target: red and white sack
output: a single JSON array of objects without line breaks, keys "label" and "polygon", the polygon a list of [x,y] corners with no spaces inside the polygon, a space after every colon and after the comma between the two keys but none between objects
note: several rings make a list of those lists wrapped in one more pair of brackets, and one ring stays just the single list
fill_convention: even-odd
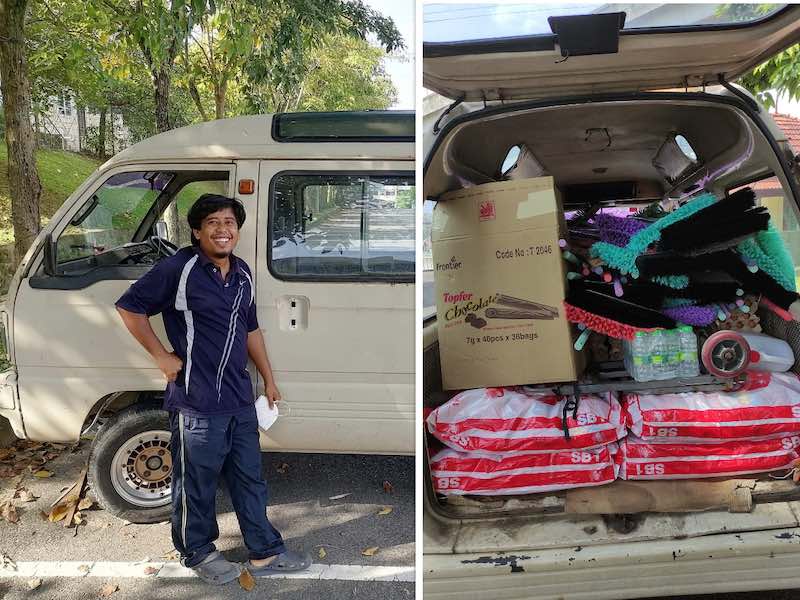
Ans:
[{"label": "red and white sack", "polygon": [[611,454],[616,451],[616,444],[593,449],[546,453],[521,453],[499,454],[480,452],[461,452],[448,448],[440,451],[431,460],[431,473],[436,491],[446,495],[499,495],[528,494],[607,484],[615,481],[618,465]]},{"label": "red and white sack", "polygon": [[566,438],[562,425],[562,415],[566,399],[550,393],[535,392],[525,388],[482,388],[463,391],[432,412],[427,419],[428,431],[446,445],[456,450],[496,452],[521,451],[548,452],[572,449],[594,448],[615,441],[626,434],[619,403],[610,395],[581,395],[575,419],[569,410],[567,420],[570,437]]},{"label": "red and white sack", "polygon": [[779,438],[755,441],[730,441],[719,443],[689,444],[671,443],[651,443],[630,435],[619,443],[620,451],[618,457],[620,461],[619,478],[628,480],[685,479],[740,475],[790,469],[800,456],[800,435],[791,435]]},{"label": "red and white sack", "polygon": [[794,373],[749,373],[750,379],[747,390],[731,393],[720,392],[710,393],[694,392],[658,395],[646,394],[625,394],[623,402],[624,419],[627,425],[636,436],[654,443],[667,442],[700,443],[718,441],[764,439],[800,432],[800,380]]}]

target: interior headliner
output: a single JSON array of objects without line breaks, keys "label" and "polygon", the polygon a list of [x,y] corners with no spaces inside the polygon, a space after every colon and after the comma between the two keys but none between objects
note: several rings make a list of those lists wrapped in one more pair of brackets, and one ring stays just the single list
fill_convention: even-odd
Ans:
[{"label": "interior headliner", "polygon": [[731,107],[702,101],[649,100],[578,104],[531,109],[506,113],[472,121],[456,127],[438,147],[425,176],[425,198],[435,198],[443,192],[500,178],[500,168],[510,148],[515,145],[525,145],[543,169],[542,175],[552,175],[558,185],[630,181],[637,182],[638,197],[667,196],[675,185],[654,167],[653,160],[665,140],[677,134],[684,135],[698,156],[697,174],[682,184],[681,189],[696,179],[744,156],[752,141],[752,154],[733,172],[716,182],[715,188],[733,179],[739,180],[777,167],[774,153],[756,127],[737,110]]}]

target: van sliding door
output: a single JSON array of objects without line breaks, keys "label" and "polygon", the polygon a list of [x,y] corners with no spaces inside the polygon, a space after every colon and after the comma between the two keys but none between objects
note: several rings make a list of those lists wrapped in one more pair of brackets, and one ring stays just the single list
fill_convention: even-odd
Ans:
[{"label": "van sliding door", "polygon": [[259,318],[283,400],[281,411],[284,415],[270,431],[268,445],[290,450],[378,453],[412,453],[414,449],[414,243],[415,186],[413,161],[347,161],[262,161],[260,168],[257,256],[257,298]]}]

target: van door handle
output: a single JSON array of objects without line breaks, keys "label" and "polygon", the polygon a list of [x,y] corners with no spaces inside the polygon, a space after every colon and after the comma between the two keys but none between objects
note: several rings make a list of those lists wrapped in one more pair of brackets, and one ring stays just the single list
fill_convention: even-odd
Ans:
[{"label": "van door handle", "polygon": [[309,299],[305,296],[293,295],[283,295],[278,298],[278,311],[279,327],[281,331],[291,332],[304,330],[308,328],[308,319],[310,303]]}]

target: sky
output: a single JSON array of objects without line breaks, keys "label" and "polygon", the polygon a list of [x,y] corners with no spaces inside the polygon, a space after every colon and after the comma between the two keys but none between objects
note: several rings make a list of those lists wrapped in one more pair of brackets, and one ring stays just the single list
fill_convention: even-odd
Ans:
[{"label": "sky", "polygon": [[405,42],[405,48],[401,53],[407,60],[401,60],[392,56],[387,56],[384,60],[385,67],[397,90],[398,94],[397,102],[390,108],[396,109],[411,110],[415,109],[414,94],[415,87],[414,74],[414,53],[415,45],[414,30],[415,21],[414,0],[364,0],[366,4],[383,14],[393,19]]}]

